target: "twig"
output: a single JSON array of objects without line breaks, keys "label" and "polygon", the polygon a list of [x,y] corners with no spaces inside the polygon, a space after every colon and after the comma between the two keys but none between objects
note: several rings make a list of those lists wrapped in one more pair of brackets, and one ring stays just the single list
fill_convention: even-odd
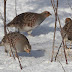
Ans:
[{"label": "twig", "polygon": [[22,66],[20,61],[19,58],[16,47],[15,46],[14,42],[11,37],[12,36],[6,36],[6,39],[8,39],[10,46],[11,52],[13,56],[14,60],[15,59],[14,52],[13,54],[12,48],[14,48],[16,55],[18,59],[20,68],[22,69]]},{"label": "twig", "polygon": [[[64,38],[69,31],[69,30],[71,27],[70,25],[69,27],[66,34],[65,33],[64,37],[61,38],[63,39],[59,47],[55,57],[55,62],[57,57],[57,56],[59,52],[59,50],[61,46],[64,41]],[[66,54],[65,49],[64,50],[65,53],[63,54],[65,54],[66,64],[68,64]],[[63,48],[66,48],[65,47],[63,43]],[[61,30],[61,36],[62,34],[62,28]]]},{"label": "twig", "polygon": [[[61,47],[62,44],[62,41],[58,49],[57,53],[56,52],[55,61],[56,61],[57,56]],[[66,36],[66,34],[69,32],[69,30],[71,28],[71,26],[68,28],[67,33],[65,34],[64,37],[61,38],[64,39],[65,36]],[[62,30],[61,30],[61,35],[62,35]],[[66,59],[68,59],[66,58]],[[63,40],[62,40],[63,41]],[[63,45],[64,46],[64,45]]]},{"label": "twig", "polygon": [[[55,30],[54,32],[53,43],[52,50],[52,52],[51,63],[53,60],[54,48],[55,36]],[[53,5],[53,1],[51,0],[51,3],[55,14],[55,6]]]},{"label": "twig", "polygon": [[6,27],[6,0],[4,0],[4,34],[6,35],[7,34]]},{"label": "twig", "polygon": [[[57,14],[57,15],[55,15],[55,18],[58,18],[59,24],[60,25],[60,29],[61,29],[60,34],[62,32],[61,24],[60,24],[60,20],[58,15],[57,10],[58,9],[58,0],[57,0],[57,8],[55,6],[54,0],[53,0],[53,3],[52,0],[51,0],[52,6],[55,14]],[[66,57],[65,46],[64,46],[64,38],[62,38],[63,48],[64,48],[64,54],[65,54],[66,64],[67,64],[67,57]],[[51,62],[53,61],[53,54],[54,54],[54,46],[52,51],[52,58],[51,58]],[[54,45],[54,42],[55,40],[53,40],[53,45]],[[57,22],[56,19],[55,22]],[[59,50],[58,50],[59,53]],[[56,39],[54,38],[54,39]],[[55,26],[56,26],[56,25]],[[55,27],[56,28],[56,27]],[[54,33],[55,34],[55,33]],[[55,36],[55,35],[54,35]],[[58,54],[58,53],[57,54]]]},{"label": "twig", "polygon": [[[19,59],[19,56],[18,57],[17,50],[16,50],[14,43],[12,39],[10,39],[9,37],[6,38],[9,40],[9,43],[10,43],[10,49],[11,49],[11,52],[15,60],[15,57],[12,50],[12,46],[15,49],[16,55],[17,57],[19,62],[20,68],[22,69],[22,66]],[[4,32],[6,36],[7,32],[6,32],[6,0],[4,0]],[[16,6],[15,6],[15,10],[16,10]],[[15,3],[16,3],[16,0],[15,0]],[[16,4],[15,4],[16,5]],[[16,13],[17,14],[17,13]]]},{"label": "twig", "polygon": [[[4,21],[3,21],[4,23],[4,34],[7,35],[6,26],[6,0],[4,0]],[[14,55],[13,54],[13,52],[10,46],[11,51],[14,58],[15,59]],[[3,18],[2,16],[2,21],[3,19]],[[6,38],[10,39],[8,37]],[[11,42],[10,45],[11,46]],[[11,40],[9,40],[9,41],[10,41]]]},{"label": "twig", "polygon": [[66,61],[66,64],[68,64],[67,59],[65,48],[64,43],[64,39],[62,40],[64,52]]},{"label": "twig", "polygon": [[10,45],[11,52],[13,56],[14,60],[15,58],[15,57],[12,50],[12,40],[11,40],[8,38]]},{"label": "twig", "polygon": [[23,68],[19,59],[19,58],[16,47],[15,46],[14,42],[12,42],[12,46],[15,50],[16,56],[18,59],[20,68],[22,69]]},{"label": "twig", "polygon": [[61,47],[62,43],[62,41],[59,47],[55,57],[55,62],[57,57],[57,56]]},{"label": "twig", "polygon": [[[6,26],[6,0],[4,0],[4,34],[7,35]],[[14,55],[13,54],[13,52],[10,46],[11,51],[14,58],[15,59]],[[9,39],[8,36],[7,38]],[[10,45],[11,46],[11,42]],[[2,18],[3,20],[3,17]]]},{"label": "twig", "polygon": [[[55,26],[54,33],[53,44],[52,50],[52,54],[51,63],[53,60],[54,50],[55,38],[56,29],[57,21],[57,15],[58,3],[57,4],[57,8],[55,8],[55,4],[53,3],[54,1],[52,3],[52,0],[51,1],[52,5],[53,9],[54,9],[55,17]],[[54,4],[54,5],[53,6],[53,4]],[[55,13],[55,11],[56,11],[56,12]]]},{"label": "twig", "polygon": [[65,72],[66,72],[61,62],[58,60],[58,61],[62,67],[62,68],[64,71]]}]

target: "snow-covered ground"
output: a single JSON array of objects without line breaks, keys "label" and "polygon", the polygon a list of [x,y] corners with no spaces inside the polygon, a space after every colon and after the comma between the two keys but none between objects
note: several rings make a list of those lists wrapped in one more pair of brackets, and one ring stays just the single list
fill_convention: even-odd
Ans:
[{"label": "snow-covered ground", "polygon": [[[0,48],[0,72],[64,72],[63,68],[62,70],[62,66],[63,65],[63,66],[66,71],[67,72],[72,72],[72,60],[71,62],[72,58],[71,59],[72,55],[71,49],[70,51],[67,52],[69,52],[69,56],[67,56],[68,58],[68,66],[65,62],[64,54],[63,53],[63,49],[61,49],[56,62],[50,62],[51,58],[52,48],[53,36],[54,32],[54,28],[55,22],[54,23],[55,18],[54,17],[54,13],[53,9],[51,5],[51,0],[16,0],[17,2],[17,7],[16,5],[17,13],[18,14],[25,12],[35,12],[40,13],[47,10],[47,11],[51,12],[52,16],[51,16],[47,18],[46,19],[38,28],[34,29],[32,33],[34,36],[35,37],[28,36],[26,35],[29,40],[30,43],[32,47],[31,53],[30,55],[26,53],[19,53],[19,58],[20,56],[21,63],[23,67],[23,70],[20,69],[19,64],[17,59],[15,60],[4,52],[4,48],[2,45]],[[72,11],[68,4],[72,5],[72,0],[59,0],[59,4],[58,13],[61,21],[61,25],[64,26],[64,21],[66,17],[70,17],[70,19],[72,15]],[[16,16],[15,11],[15,0],[7,0],[7,23],[9,22]],[[55,43],[55,55],[56,53],[58,48],[61,42],[61,36],[59,30],[59,25],[57,22],[56,42]],[[0,17],[0,40],[1,40],[4,34],[3,25],[3,23]],[[5,1],[1,0],[0,1],[0,11],[2,14],[3,16],[3,6],[4,8],[3,2]],[[13,29],[9,29],[13,31],[14,31],[14,27]],[[62,65],[59,62],[59,61],[63,64]]]}]

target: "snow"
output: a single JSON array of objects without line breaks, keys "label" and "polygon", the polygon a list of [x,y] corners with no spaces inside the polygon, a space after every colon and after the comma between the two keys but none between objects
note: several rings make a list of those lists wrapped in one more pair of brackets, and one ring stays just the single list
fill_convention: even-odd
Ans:
[{"label": "snow", "polygon": [[[51,62],[50,60],[51,60],[52,47],[53,41],[54,28],[55,24],[54,20],[55,20],[54,16],[54,12],[52,7],[51,4],[51,0],[37,0],[39,1],[35,0],[16,0],[17,4],[16,8],[17,10],[17,14],[19,14],[25,12],[35,12],[40,13],[47,10],[52,13],[52,16],[48,17],[40,26],[33,30],[32,34],[35,36],[33,37],[26,35],[32,47],[31,54],[23,53],[19,53],[20,60],[23,67],[22,71],[19,66],[19,64],[17,59],[17,57],[15,61],[13,58],[14,57],[9,57],[9,55],[8,55],[4,52],[4,48],[2,45],[0,48],[0,72],[64,72],[63,68],[62,70],[62,66],[63,65],[63,66],[66,71],[67,72],[72,72],[72,53],[70,49],[70,51],[66,50],[69,54],[68,59],[68,64],[65,63],[65,59],[62,47],[61,49],[56,62],[55,61]],[[61,25],[64,26],[64,21],[66,17],[70,17],[70,19],[72,15],[72,11],[69,6],[68,3],[71,5],[72,4],[72,0],[59,0],[59,4],[58,13],[61,21]],[[7,23],[9,22],[16,16],[15,11],[15,0],[7,0]],[[60,44],[62,39],[61,40],[61,36],[59,31],[60,29],[59,30],[59,24],[57,23],[56,42],[55,40],[55,50],[54,57]],[[0,17],[0,41],[4,35],[3,24],[3,23]],[[3,9],[4,6],[3,3],[5,1],[1,0],[0,0],[0,11],[2,14],[2,16],[4,12]],[[15,29],[13,28],[8,30],[15,31]],[[62,65],[59,62],[59,61],[63,64]],[[56,3],[56,0],[55,1]]]}]

